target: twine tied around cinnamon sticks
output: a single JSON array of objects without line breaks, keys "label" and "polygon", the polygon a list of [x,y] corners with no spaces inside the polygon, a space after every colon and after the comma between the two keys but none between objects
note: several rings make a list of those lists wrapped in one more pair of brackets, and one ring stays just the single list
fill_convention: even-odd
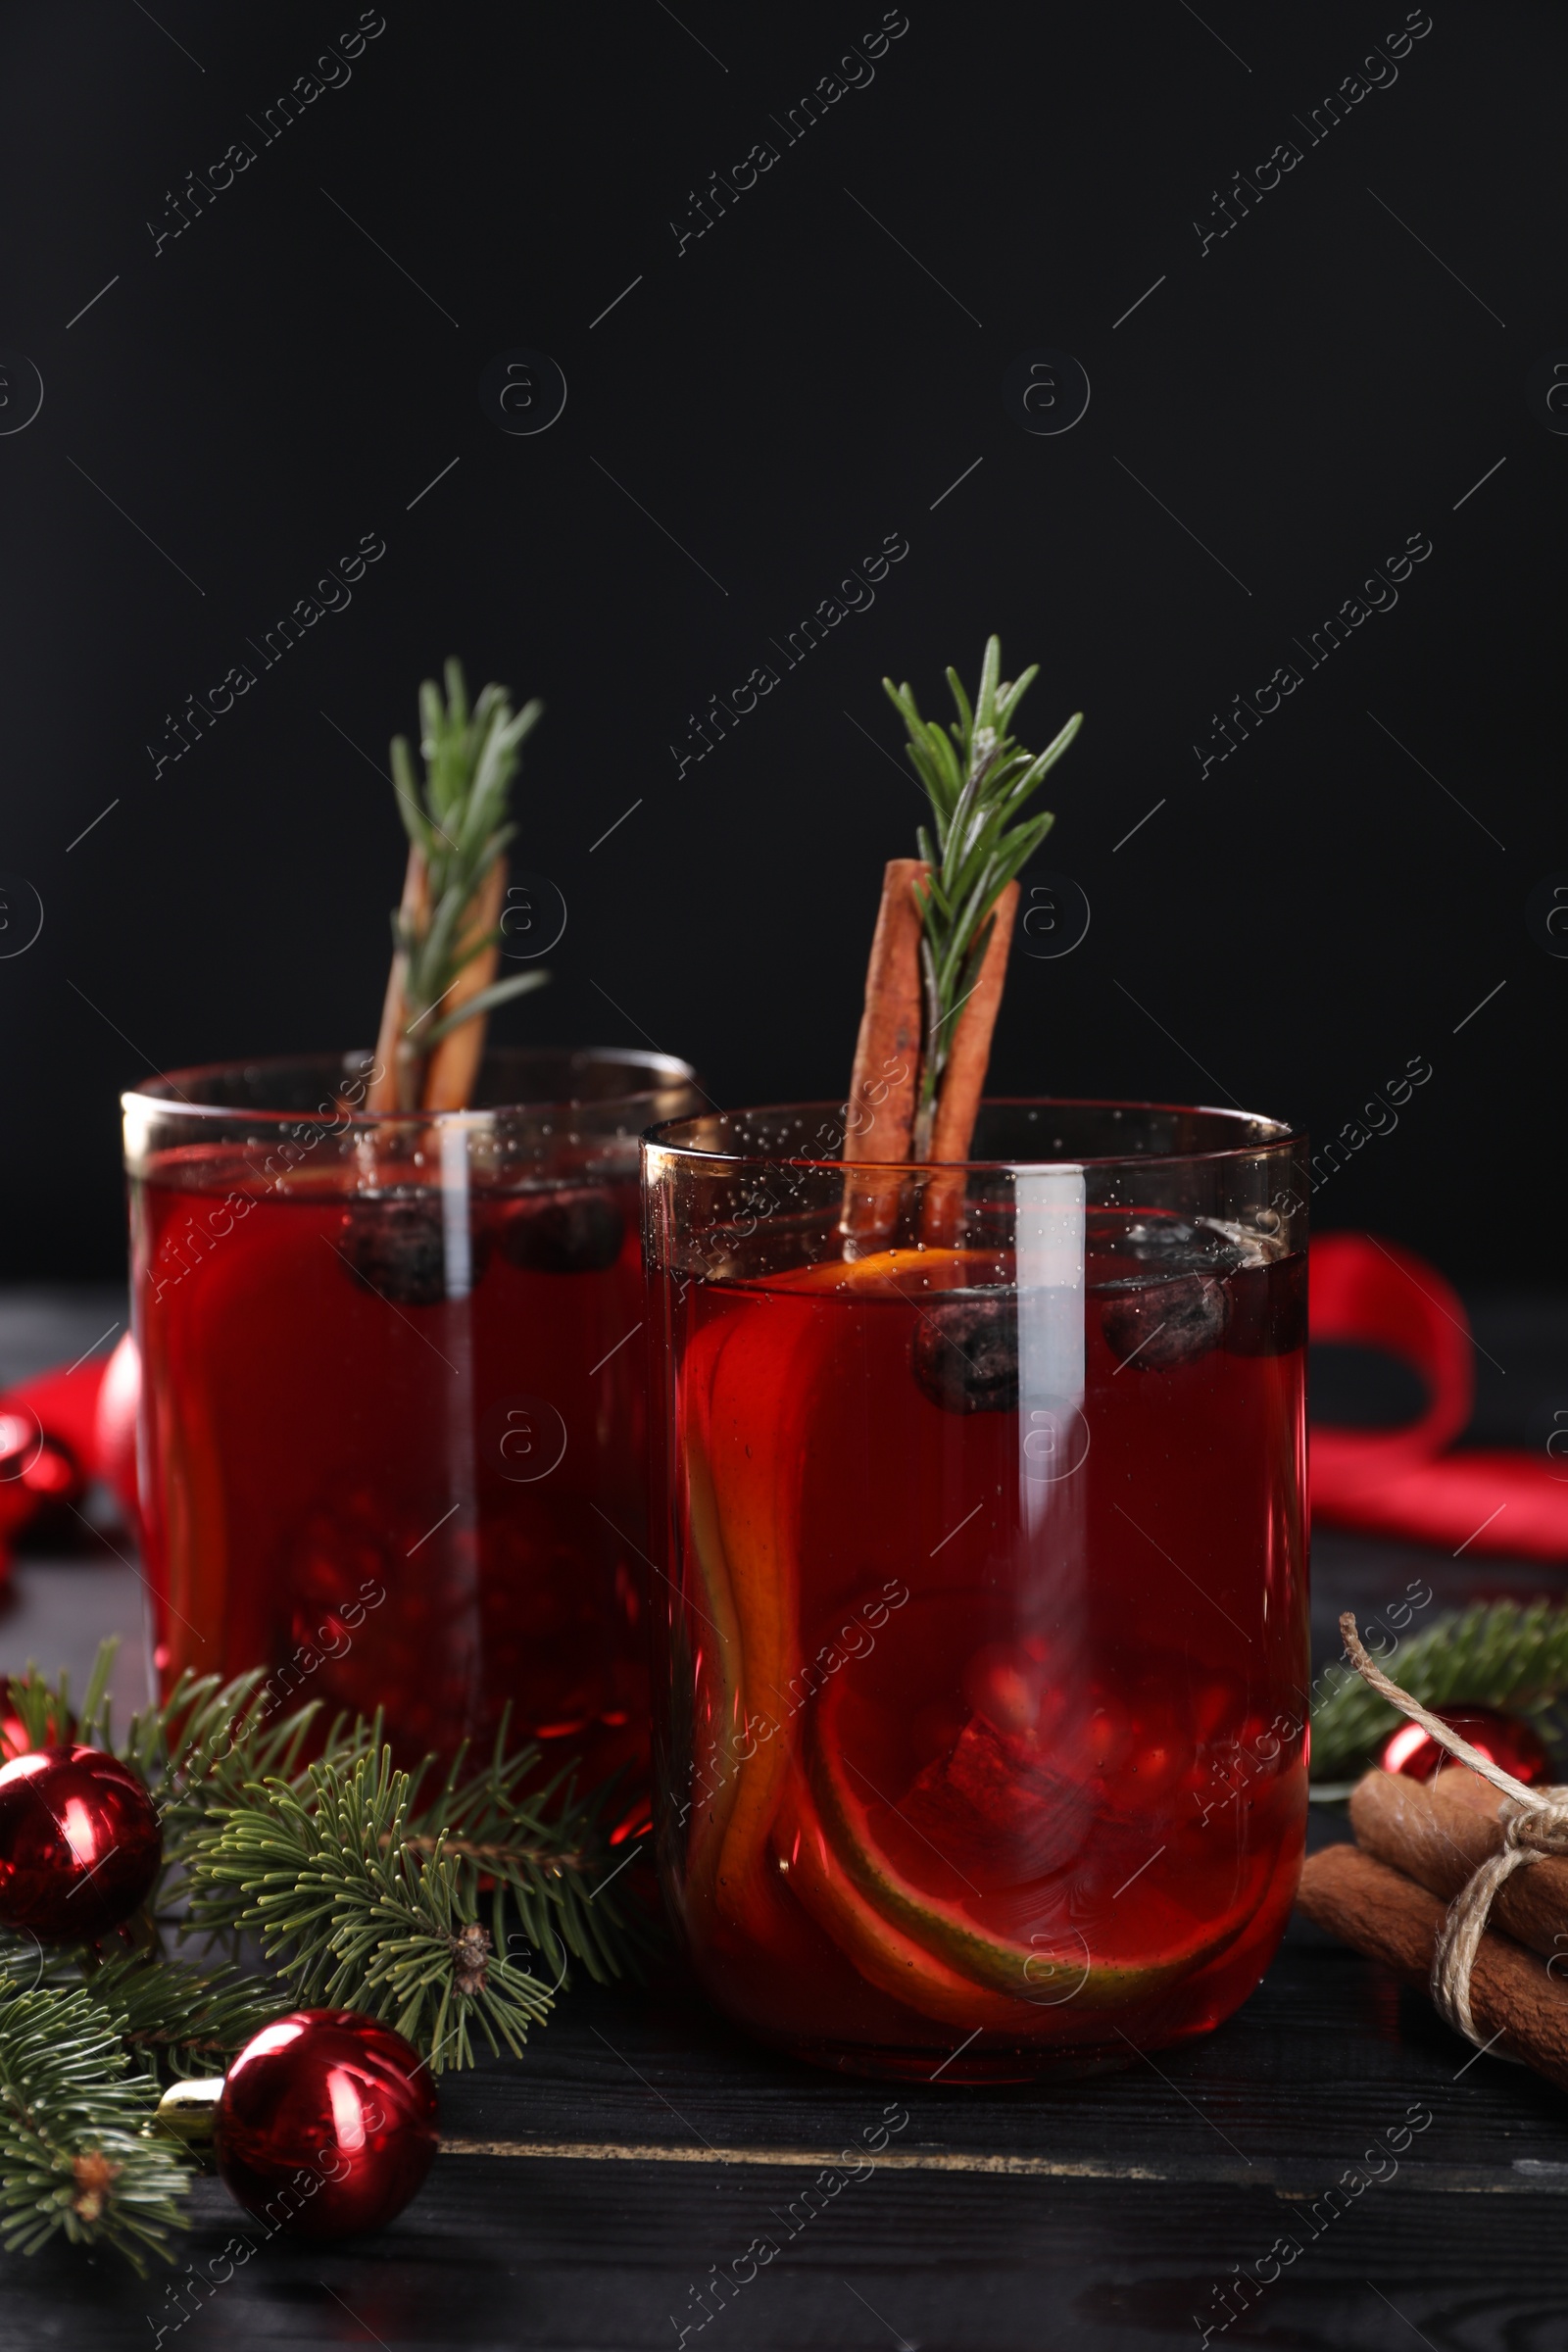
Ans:
[{"label": "twine tied around cinnamon sticks", "polygon": [[1546,1856],[1568,1860],[1568,1786],[1528,1787],[1481,1752],[1385,1674],[1361,1643],[1352,1611],[1341,1614],[1340,1629],[1348,1656],[1362,1681],[1420,1727],[1445,1749],[1499,1790],[1512,1808],[1501,1816],[1504,1839],[1500,1850],[1480,1865],[1450,1902],[1432,1954],[1430,1996],[1445,2021],[1478,2047],[1488,2046],[1472,2015],[1470,1996],[1471,1974],[1495,1895],[1516,1870]]}]

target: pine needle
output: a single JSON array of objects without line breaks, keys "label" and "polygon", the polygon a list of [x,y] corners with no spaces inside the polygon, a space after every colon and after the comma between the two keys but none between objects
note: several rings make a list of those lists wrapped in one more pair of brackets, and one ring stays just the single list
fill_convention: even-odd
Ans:
[{"label": "pine needle", "polygon": [[347,1776],[328,1764],[309,1766],[303,1788],[275,1778],[251,1792],[262,1801],[236,1808],[192,1870],[192,1925],[200,1929],[234,1888],[242,1896],[233,1924],[261,1936],[268,1957],[287,1977],[298,2003],[354,2007],[390,2023],[422,2052],[433,2074],[473,2063],[471,2031],[482,2030],[491,2051],[520,2054],[529,2025],[543,2021],[554,1999],[552,1987],[494,1949],[492,1934],[477,1921],[472,1861],[448,1852],[439,1833],[425,1852],[411,1834],[412,1776],[393,1768],[389,1749],[377,1759],[362,1755]]},{"label": "pine needle", "polygon": [[131,2060],[122,2041],[124,2017],[101,2006],[85,1989],[19,1988],[0,1980],[0,2238],[9,2250],[31,2254],[62,2230],[72,2242],[114,2246],[145,2277],[147,2252],[172,2260],[168,2233],[186,2225],[181,2206],[189,2170],[172,2140],[141,2136],[159,2096],[156,2082],[131,2072]]},{"label": "pine needle", "polygon": [[90,1973],[81,1987],[102,2008],[118,2017],[131,2061],[157,2081],[221,2074],[238,2049],[278,2014],[282,2003],[276,1982],[225,1965],[206,1971],[147,1952],[117,1956]]}]

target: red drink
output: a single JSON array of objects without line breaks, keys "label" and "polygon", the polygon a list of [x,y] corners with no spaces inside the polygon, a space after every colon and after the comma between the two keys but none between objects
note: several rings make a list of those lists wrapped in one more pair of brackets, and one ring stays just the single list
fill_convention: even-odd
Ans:
[{"label": "red drink", "polygon": [[682,1605],[667,1609],[669,1702],[662,1831],[665,1875],[701,1976],[718,2003],[767,2038],[836,2067],[968,2081],[1087,2070],[1213,2027],[1253,1987],[1277,1945],[1295,1890],[1305,1824],[1306,1600],[1302,1518],[1304,1256],[1262,1224],[1085,1204],[1080,1171],[1049,1171],[1027,1214],[1020,1172],[1017,1202],[971,1203],[964,1247],[883,1250],[845,1263],[807,1218],[778,1216],[731,1247],[716,1278],[672,1283],[668,1536]]},{"label": "red drink", "polygon": [[[623,1056],[599,1075],[609,1100],[424,1120],[364,1119],[310,1076],[315,1116],[238,1137],[248,1120],[222,1103],[201,1123],[160,1098],[132,1151],[136,1322],[142,1356],[141,1490],[163,1677],[268,1665],[270,1703],[384,1711],[401,1761],[492,1738],[510,1701],[514,1739],[538,1738],[559,1758],[580,1753],[591,1777],[627,1764],[640,1788],[648,1753],[643,1572],[646,1539],[643,1306],[632,1140],[657,1094],[631,1104]],[[213,1073],[183,1083],[212,1099]]]}]

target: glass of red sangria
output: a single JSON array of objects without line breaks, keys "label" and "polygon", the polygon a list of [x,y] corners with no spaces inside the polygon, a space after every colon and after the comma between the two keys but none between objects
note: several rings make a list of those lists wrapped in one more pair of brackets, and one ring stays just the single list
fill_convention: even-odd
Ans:
[{"label": "glass of red sangria", "polygon": [[131,1205],[133,1312],[141,1362],[139,1486],[160,1677],[269,1667],[260,1711],[319,1697],[326,1712],[381,1708],[400,1763],[492,1738],[509,1701],[514,1740],[539,1740],[549,1757],[581,1756],[590,1779],[626,1766],[629,1803],[647,1776],[645,1352],[637,1183],[638,1133],[653,1120],[697,1108],[689,1067],[654,1053],[491,1050],[465,1111],[367,1112],[374,1062],[365,1054],[195,1069],[163,1076],[122,1098]]},{"label": "glass of red sangria", "polygon": [[985,1103],[965,1165],[858,1167],[831,1105],[696,1117],[660,1128],[644,1143],[645,1240],[656,1365],[653,1396],[656,1824],[664,1889],[702,1982],[717,2004],[759,2035],[808,2060],[856,2073],[971,2082],[1095,2071],[1213,2028],[1254,1987],[1279,1942],[1297,1885],[1306,1815],[1307,1599],[1304,1510],[1305,1142],[1261,1116],[1175,1106],[1040,1101]]}]

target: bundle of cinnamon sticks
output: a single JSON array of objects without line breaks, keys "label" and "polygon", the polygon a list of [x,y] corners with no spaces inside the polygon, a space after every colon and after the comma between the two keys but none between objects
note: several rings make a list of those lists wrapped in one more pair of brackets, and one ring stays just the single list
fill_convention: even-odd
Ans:
[{"label": "bundle of cinnamon sticks", "polygon": [[[1305,1915],[1365,1955],[1385,1963],[1420,1990],[1429,1985],[1434,1952],[1448,1905],[1481,1867],[1502,1850],[1512,1801],[1464,1765],[1450,1764],[1426,1785],[1377,1768],[1366,1774],[1351,1793],[1350,1817],[1357,1843],[1339,1843],[1317,1853],[1305,1864],[1298,1900]],[[1543,1855],[1512,1874],[1497,1890],[1468,1981],[1471,2012],[1482,2042],[1528,2065],[1560,2087],[1568,2090],[1568,1860]]]},{"label": "bundle of cinnamon sticks", "polygon": [[[900,1162],[911,1156],[921,1060],[931,1042],[924,1039],[919,953],[922,924],[922,887],[931,872],[925,860],[904,858],[887,862],[867,975],[864,1003],[850,1091],[850,1136],[845,1154],[862,1162]],[[950,1043],[926,1157],[939,1162],[962,1159],[967,1153],[980,1102],[1010,949],[1020,887],[1010,882],[996,899],[993,927],[977,982],[959,1015]]]}]

